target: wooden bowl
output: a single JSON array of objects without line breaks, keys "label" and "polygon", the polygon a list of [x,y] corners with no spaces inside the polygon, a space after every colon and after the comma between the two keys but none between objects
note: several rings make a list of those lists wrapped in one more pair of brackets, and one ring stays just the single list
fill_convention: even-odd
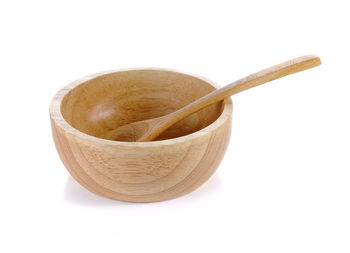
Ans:
[{"label": "wooden bowl", "polygon": [[192,191],[204,183],[214,172],[222,159],[228,145],[231,130],[232,104],[231,98],[212,105],[179,122],[161,135],[157,140],[150,142],[127,142],[113,141],[100,138],[107,131],[132,122],[162,116],[180,108],[200,97],[214,90],[216,86],[213,82],[187,74],[163,69],[130,69],[132,70],[111,71],[92,75],[74,82],[65,87],[56,94],[50,105],[50,116],[54,140],[60,157],[70,173],[82,186],[99,195],[113,199],[134,202],[149,202],[166,200],[177,197]]}]

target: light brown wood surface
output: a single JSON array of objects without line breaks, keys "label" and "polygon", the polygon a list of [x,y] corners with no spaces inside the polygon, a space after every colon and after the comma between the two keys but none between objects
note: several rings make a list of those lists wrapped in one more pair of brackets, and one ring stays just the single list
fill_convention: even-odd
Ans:
[{"label": "light brown wood surface", "polygon": [[103,138],[114,140],[127,141],[150,141],[156,138],[167,129],[174,124],[195,112],[207,106],[240,92],[276,79],[315,67],[321,64],[320,58],[314,55],[307,55],[284,62],[248,76],[214,91],[189,104],[178,110],[163,116],[136,122],[119,127],[106,133],[106,134]]},{"label": "light brown wood surface", "polygon": [[133,69],[135,70],[112,71],[90,76],[74,82],[57,93],[50,105],[50,113],[53,135],[59,155],[65,166],[74,178],[87,189],[101,196],[124,201],[141,202],[159,201],[174,198],[193,191],[207,180],[217,168],[226,150],[231,130],[232,104],[230,99],[215,103],[183,119],[168,129],[153,142],[125,142],[102,139],[109,131],[130,123],[162,116],[177,110],[215,90],[215,84],[205,79],[173,71],[157,69]]}]

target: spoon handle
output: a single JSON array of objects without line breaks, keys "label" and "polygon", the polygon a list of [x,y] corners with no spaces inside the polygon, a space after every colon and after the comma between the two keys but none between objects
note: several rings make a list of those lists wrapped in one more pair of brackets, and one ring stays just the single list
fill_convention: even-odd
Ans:
[{"label": "spoon handle", "polygon": [[279,78],[295,73],[315,67],[321,64],[320,58],[314,55],[305,55],[279,64],[260,71],[229,84],[206,95],[195,101],[172,113],[167,115],[166,116],[168,120],[166,124],[170,126],[182,119],[199,110],[207,106],[243,91]]}]

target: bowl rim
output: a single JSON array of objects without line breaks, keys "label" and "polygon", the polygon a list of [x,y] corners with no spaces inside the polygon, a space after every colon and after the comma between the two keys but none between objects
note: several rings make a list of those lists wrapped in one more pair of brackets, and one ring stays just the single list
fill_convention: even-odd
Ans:
[{"label": "bowl rim", "polygon": [[220,87],[218,84],[206,78],[186,72],[165,68],[143,67],[138,67],[136,68],[132,68],[116,69],[94,73],[74,81],[70,83],[57,92],[51,101],[49,108],[50,117],[55,123],[57,125],[65,131],[77,137],[91,142],[98,143],[103,145],[133,147],[138,146],[143,147],[147,147],[165,145],[170,145],[176,143],[184,142],[190,140],[209,134],[214,130],[218,128],[228,120],[232,114],[233,107],[231,98],[226,98],[224,101],[224,109],[218,118],[213,122],[204,128],[190,134],[175,138],[155,141],[143,142],[128,142],[114,141],[100,138],[84,133],[70,125],[64,118],[61,112],[61,103],[64,97],[74,88],[85,82],[101,76],[114,73],[127,71],[150,70],[172,72],[189,76],[196,78],[208,83],[216,88]]}]

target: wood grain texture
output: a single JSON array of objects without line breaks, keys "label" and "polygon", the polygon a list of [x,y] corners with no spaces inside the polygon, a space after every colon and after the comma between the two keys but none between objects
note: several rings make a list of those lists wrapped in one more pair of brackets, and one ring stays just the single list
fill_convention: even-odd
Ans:
[{"label": "wood grain texture", "polygon": [[228,145],[231,128],[232,104],[230,99],[209,106],[180,121],[166,131],[153,142],[126,142],[106,140],[101,138],[109,131],[119,126],[141,120],[162,116],[174,111],[215,90],[215,84],[205,79],[173,71],[157,69],[133,69],[135,70],[112,71],[90,76],[72,83],[57,93],[50,105],[50,113],[53,136],[59,155],[65,166],[74,178],[87,189],[99,195],[118,200],[136,202],[149,202],[165,200],[177,197],[192,191],[204,183],[214,172],[222,159]]}]

